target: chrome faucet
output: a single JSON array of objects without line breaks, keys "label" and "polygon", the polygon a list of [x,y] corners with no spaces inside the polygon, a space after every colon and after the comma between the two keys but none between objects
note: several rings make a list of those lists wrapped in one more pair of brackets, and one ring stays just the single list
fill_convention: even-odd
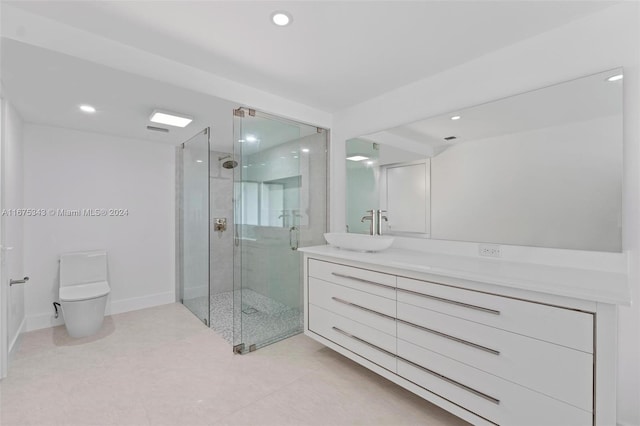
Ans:
[{"label": "chrome faucet", "polygon": [[378,217],[377,210],[367,210],[367,212],[371,214],[369,215],[363,216],[361,219],[361,223],[364,223],[365,219],[370,221],[370,225],[369,234],[373,236],[376,233],[378,228],[377,223]]},{"label": "chrome faucet", "polygon": [[382,235],[382,220],[389,222],[387,216],[383,214],[387,212],[386,210],[373,209],[366,212],[371,214],[361,217],[361,224],[366,220],[370,220],[370,227],[369,234],[373,236],[376,235]]}]

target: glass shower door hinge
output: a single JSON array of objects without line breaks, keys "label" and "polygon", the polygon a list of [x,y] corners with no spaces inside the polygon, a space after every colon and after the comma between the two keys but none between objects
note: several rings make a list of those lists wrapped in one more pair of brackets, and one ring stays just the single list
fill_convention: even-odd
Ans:
[{"label": "glass shower door hinge", "polygon": [[[242,354],[246,353],[245,349],[245,345],[244,343],[233,346],[233,350],[234,354]],[[249,348],[248,352],[252,352],[257,350],[257,348],[255,344],[253,344],[249,346]]]}]

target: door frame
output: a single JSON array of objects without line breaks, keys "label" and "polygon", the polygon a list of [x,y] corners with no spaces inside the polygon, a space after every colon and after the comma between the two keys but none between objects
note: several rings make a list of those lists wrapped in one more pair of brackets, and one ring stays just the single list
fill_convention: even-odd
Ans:
[{"label": "door frame", "polygon": [[[9,309],[8,302],[8,278],[6,275],[6,254],[7,248],[5,244],[5,223],[4,216],[0,216],[0,380],[8,375],[8,313]],[[4,157],[6,140],[5,133],[5,100],[0,95],[0,213],[4,207],[5,203]]]}]

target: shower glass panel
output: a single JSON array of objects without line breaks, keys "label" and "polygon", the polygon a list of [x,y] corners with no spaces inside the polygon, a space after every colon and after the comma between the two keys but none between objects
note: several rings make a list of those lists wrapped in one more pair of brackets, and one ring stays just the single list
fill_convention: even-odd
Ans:
[{"label": "shower glass panel", "polygon": [[302,271],[301,254],[296,250],[299,246],[324,244],[323,235],[326,231],[327,211],[326,183],[327,131],[244,108],[236,110],[234,121],[234,156],[240,163],[234,170],[235,235],[234,253],[233,332],[234,351],[241,352],[253,350],[301,332],[303,327],[302,304]]},{"label": "shower glass panel", "polygon": [[210,324],[210,299],[209,226],[209,211],[210,157],[209,153],[210,145],[210,129],[206,128],[188,141],[182,144],[181,181],[181,197],[180,224],[181,228],[180,255],[180,295],[182,303],[206,324]]}]

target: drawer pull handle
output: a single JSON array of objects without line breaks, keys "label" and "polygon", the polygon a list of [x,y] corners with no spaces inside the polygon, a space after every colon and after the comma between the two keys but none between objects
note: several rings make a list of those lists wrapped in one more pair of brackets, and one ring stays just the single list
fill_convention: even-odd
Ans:
[{"label": "drawer pull handle", "polygon": [[500,352],[496,350],[462,339],[428,328],[406,321],[398,318],[397,321],[403,324],[434,334],[475,348],[492,354],[497,356],[500,355]]},{"label": "drawer pull handle", "polygon": [[332,301],[333,300],[339,303],[343,304],[360,309],[373,314],[389,319],[393,320],[397,319],[395,317],[384,314],[376,311],[348,301],[336,297],[332,297]]},{"label": "drawer pull handle", "polygon": [[395,290],[396,288],[392,286],[360,278],[334,272],[331,274],[337,277],[349,279],[364,283],[370,284],[378,286]]},{"label": "drawer pull handle", "polygon": [[401,357],[397,357],[398,359],[407,363],[412,366],[438,378],[442,379],[442,380],[459,387],[471,393],[495,404],[498,405],[500,404],[500,400],[470,387],[447,377],[441,374],[426,368],[420,365],[408,360]]},{"label": "drawer pull handle", "polygon": [[338,327],[332,326],[332,329],[341,334],[362,343],[367,345],[390,356],[395,358],[396,354],[393,353],[379,347],[367,341],[347,332],[342,330]]},{"label": "drawer pull handle", "polygon": [[422,293],[414,291],[401,288],[397,288],[397,291],[403,292],[427,298],[459,306],[492,314],[496,315],[500,315],[501,313],[500,311],[487,308],[462,302],[452,300],[435,296]]}]

